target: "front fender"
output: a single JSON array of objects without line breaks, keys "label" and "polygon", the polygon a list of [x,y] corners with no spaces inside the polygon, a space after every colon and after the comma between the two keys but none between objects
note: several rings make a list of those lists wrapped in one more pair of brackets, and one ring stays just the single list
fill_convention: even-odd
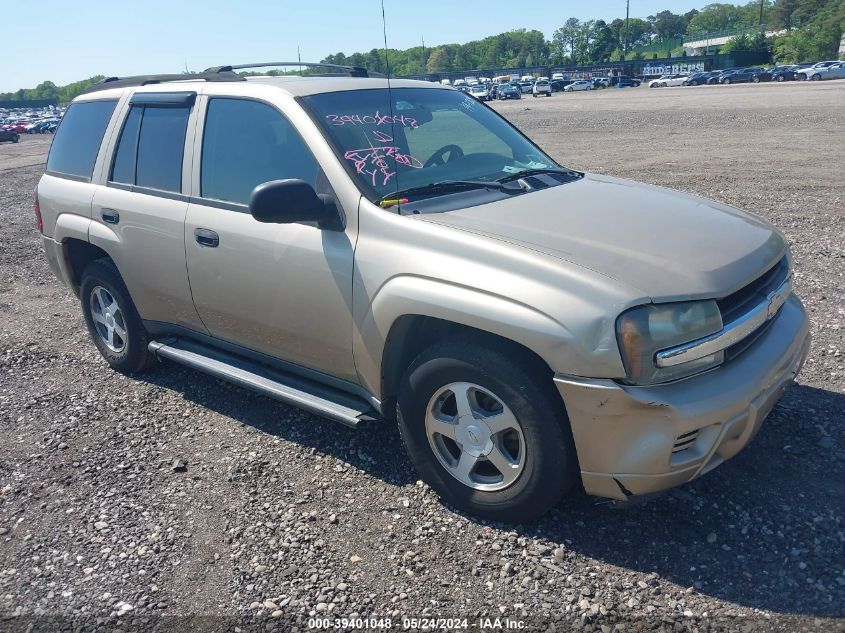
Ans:
[{"label": "front fender", "polygon": [[[392,278],[382,285],[372,299],[368,309],[359,322],[355,353],[356,365],[362,385],[381,398],[381,368],[388,335],[394,323],[403,316],[414,315],[431,317],[485,331],[516,342],[533,351],[553,369],[583,367],[589,366],[594,372],[602,372],[596,357],[586,358],[582,351],[584,346],[576,344],[574,332],[561,321],[533,307],[512,299],[473,288],[415,275],[400,275]],[[597,336],[608,329],[606,323],[596,323],[592,331]],[[597,340],[587,346],[596,349],[615,342]],[[612,374],[620,369],[615,366],[606,368]]]}]

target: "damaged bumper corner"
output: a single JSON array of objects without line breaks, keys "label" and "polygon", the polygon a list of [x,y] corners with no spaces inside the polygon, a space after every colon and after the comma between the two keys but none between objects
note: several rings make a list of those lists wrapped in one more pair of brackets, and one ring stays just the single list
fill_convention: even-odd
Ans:
[{"label": "damaged bumper corner", "polygon": [[716,370],[668,384],[651,386],[627,386],[608,379],[586,379],[557,375],[554,380],[566,406],[576,447],[584,489],[588,494],[620,500],[656,492],[682,484],[698,477],[734,456],[752,439],[783,392],[799,372],[809,350],[810,340],[807,317],[800,300],[792,294],[765,334],[739,356]]},{"label": "damaged bumper corner", "polygon": [[61,282],[79,294],[73,280],[73,276],[64,255],[64,249],[63,244],[52,239],[46,236],[42,236],[42,243],[49,266],[51,270],[57,278]]}]

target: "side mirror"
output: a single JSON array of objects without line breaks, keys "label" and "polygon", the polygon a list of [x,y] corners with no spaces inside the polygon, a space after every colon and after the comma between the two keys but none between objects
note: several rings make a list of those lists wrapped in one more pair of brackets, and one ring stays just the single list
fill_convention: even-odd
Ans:
[{"label": "side mirror", "polygon": [[319,196],[311,185],[300,179],[286,179],[267,182],[254,188],[250,196],[249,207],[250,213],[260,223],[281,223],[316,222],[320,229],[342,231],[344,227],[344,218],[331,196]]}]

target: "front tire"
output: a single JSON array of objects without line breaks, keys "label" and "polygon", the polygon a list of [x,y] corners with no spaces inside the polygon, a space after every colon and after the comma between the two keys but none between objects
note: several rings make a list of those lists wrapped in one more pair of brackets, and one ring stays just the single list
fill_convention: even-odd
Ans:
[{"label": "front tire", "polygon": [[447,502],[459,509],[483,518],[511,522],[529,522],[551,509],[576,482],[578,471],[573,440],[563,405],[552,385],[550,372],[539,369],[517,348],[494,349],[479,342],[453,339],[434,346],[421,354],[406,371],[398,397],[397,416],[400,433],[410,458],[422,478]]},{"label": "front tire", "polygon": [[126,287],[114,263],[108,259],[99,259],[91,262],[83,271],[80,289],[80,296],[85,321],[95,345],[103,357],[112,368],[124,373],[135,373],[149,368],[156,359],[148,350],[149,337]]},{"label": "front tire", "polygon": [[821,79],[820,74],[815,74],[810,77],[811,82],[812,81],[818,81]]}]

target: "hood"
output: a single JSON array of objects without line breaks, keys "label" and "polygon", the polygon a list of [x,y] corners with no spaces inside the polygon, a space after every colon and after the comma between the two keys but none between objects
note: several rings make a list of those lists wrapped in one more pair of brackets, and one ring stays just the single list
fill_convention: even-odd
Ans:
[{"label": "hood", "polygon": [[657,302],[726,296],[753,280],[785,254],[786,244],[779,232],[768,222],[732,207],[702,198],[632,181],[589,174],[580,180],[495,202],[459,210],[416,216],[421,219],[505,241],[576,264],[633,287]]}]

